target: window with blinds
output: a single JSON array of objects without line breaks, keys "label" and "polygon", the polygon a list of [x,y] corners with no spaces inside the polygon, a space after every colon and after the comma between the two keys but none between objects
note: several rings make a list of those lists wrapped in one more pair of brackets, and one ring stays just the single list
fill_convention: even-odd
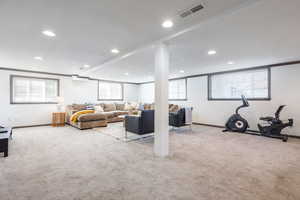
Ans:
[{"label": "window with blinds", "polygon": [[45,104],[50,103],[57,103],[57,98],[59,95],[59,80],[57,79],[42,78],[32,77],[18,76],[12,75],[11,78],[11,103],[14,104],[27,104],[25,103],[32,104],[36,103],[40,104],[45,103]]},{"label": "window with blinds", "polygon": [[123,84],[119,83],[108,82],[100,81],[98,83],[98,100],[107,100],[105,101],[114,100],[123,100]]},{"label": "window with blinds", "polygon": [[209,76],[209,100],[231,100],[240,99],[241,95],[245,95],[248,99],[253,100],[270,100],[269,84],[270,86],[270,71],[267,67],[263,69],[259,69],[243,71],[231,73],[227,73],[212,75]]},{"label": "window with blinds", "polygon": [[186,92],[187,86],[187,80],[185,79],[179,79],[177,80],[173,80],[169,81],[169,100],[186,100],[187,98],[187,90]]}]

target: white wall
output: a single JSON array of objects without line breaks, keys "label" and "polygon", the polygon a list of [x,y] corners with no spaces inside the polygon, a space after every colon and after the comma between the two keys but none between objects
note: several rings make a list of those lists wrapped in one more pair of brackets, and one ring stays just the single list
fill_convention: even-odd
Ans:
[{"label": "white wall", "polygon": [[[250,101],[250,107],[241,110],[241,113],[249,122],[251,129],[257,129],[257,125],[259,117],[264,116],[273,116],[279,105],[283,104],[288,106],[282,111],[282,119],[294,118],[295,122],[295,127],[291,129],[286,129],[287,132],[292,135],[296,135],[300,136],[300,94],[299,90],[300,86],[300,65],[293,65],[289,66],[285,66],[273,68],[271,70],[271,93],[272,101]],[[194,108],[193,115],[193,120],[194,122],[218,125],[224,125],[229,116],[234,112],[235,108],[242,103],[239,101],[208,101],[207,95],[207,76],[191,78],[187,82],[188,94],[188,101],[169,102],[181,105],[191,106]],[[154,98],[153,89],[147,83],[140,86],[140,101],[145,102],[153,102]]]},{"label": "white wall", "polygon": [[[1,93],[0,102],[0,124],[6,125],[17,126],[37,125],[42,124],[49,124],[51,121],[51,113],[56,111],[57,108],[56,105],[48,104],[10,104],[10,84],[9,79],[11,74],[15,75],[19,75],[39,77],[48,77],[60,79],[60,94],[64,97],[65,105],[76,103],[94,103],[98,102],[97,99],[97,81],[73,81],[71,77],[67,77],[46,75],[40,74],[24,73],[12,71],[6,71],[0,70],[0,95]],[[124,101],[138,101],[138,90],[139,86],[132,84],[124,84]]]},{"label": "white wall", "polygon": [[[50,77],[60,79],[61,93],[65,100],[65,104],[80,103],[84,103],[88,102],[93,103],[97,102],[97,81],[73,81],[72,78],[39,74],[23,73],[11,71],[4,71],[0,70],[0,124],[18,126],[34,125],[43,124],[47,124],[51,122],[51,113],[56,110],[56,105],[10,105],[10,99],[9,74],[42,77]],[[282,118],[286,119],[289,117],[293,117],[295,121],[295,127],[286,130],[291,134],[300,136],[300,103],[300,94],[299,90],[300,84],[300,65],[292,65],[272,68],[271,73],[272,82],[271,83],[272,101],[250,101],[251,106],[240,111],[248,120],[252,129],[256,129],[256,125],[260,116],[273,115],[278,106],[282,104],[287,104],[286,108],[282,113]],[[188,78],[188,101],[170,102],[181,105],[185,105],[194,107],[193,118],[194,122],[218,125],[223,125],[229,116],[233,113],[235,109],[241,103],[238,101],[207,101],[207,77]],[[143,84],[139,86],[131,84],[124,84],[124,101],[137,101],[146,103],[150,103],[154,102],[154,88],[153,84]]]},{"label": "white wall", "polygon": [[139,102],[146,103],[153,103],[155,98],[154,92],[155,93],[154,83],[148,83],[146,84],[141,84],[139,88]]}]

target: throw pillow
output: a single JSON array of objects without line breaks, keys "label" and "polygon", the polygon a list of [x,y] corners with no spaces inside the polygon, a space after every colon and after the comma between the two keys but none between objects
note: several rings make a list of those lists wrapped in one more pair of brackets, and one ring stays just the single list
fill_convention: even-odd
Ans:
[{"label": "throw pillow", "polygon": [[180,109],[178,105],[173,105],[169,110],[169,112],[176,112]]},{"label": "throw pillow", "polygon": [[155,110],[155,104],[153,103],[152,105],[151,103],[150,110]]},{"label": "throw pillow", "polygon": [[85,110],[94,110],[94,106],[92,105],[86,105]]},{"label": "throw pillow", "polygon": [[82,104],[73,104],[72,107],[73,110],[79,110],[77,111],[84,110],[86,106],[87,105]]},{"label": "throw pillow", "polygon": [[144,110],[150,110],[151,108],[151,104],[144,104]]},{"label": "throw pillow", "polygon": [[99,113],[104,112],[103,108],[101,107],[103,106],[97,105],[95,106],[94,107],[95,113]]},{"label": "throw pillow", "polygon": [[120,103],[116,103],[115,106],[116,104],[116,110],[123,111],[125,110],[125,104],[123,103],[124,104]]},{"label": "throw pillow", "polygon": [[134,109],[138,109],[139,105],[139,103],[135,102],[131,102],[130,104],[133,108]]},{"label": "throw pillow", "polygon": [[124,110],[126,111],[130,111],[134,109],[133,108],[130,104],[126,103],[125,106]]},{"label": "throw pillow", "polygon": [[116,111],[116,105],[113,103],[107,103],[105,104],[104,105],[104,111],[107,112]]}]

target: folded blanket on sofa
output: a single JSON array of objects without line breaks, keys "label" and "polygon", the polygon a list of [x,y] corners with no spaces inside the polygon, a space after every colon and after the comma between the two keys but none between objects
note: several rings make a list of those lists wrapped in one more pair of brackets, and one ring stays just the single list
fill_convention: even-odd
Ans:
[{"label": "folded blanket on sofa", "polygon": [[76,123],[77,122],[79,117],[84,114],[94,113],[96,111],[92,110],[81,110],[83,111],[79,111],[75,113],[70,117],[70,121],[73,121],[71,122]]}]

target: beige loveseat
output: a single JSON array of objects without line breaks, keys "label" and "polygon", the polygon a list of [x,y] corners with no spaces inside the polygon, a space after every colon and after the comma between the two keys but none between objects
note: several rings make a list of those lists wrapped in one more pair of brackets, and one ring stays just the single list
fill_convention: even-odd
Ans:
[{"label": "beige loveseat", "polygon": [[82,129],[86,129],[98,127],[103,127],[107,126],[107,123],[118,122],[120,122],[124,120],[123,116],[129,114],[133,114],[137,112],[137,108],[132,106],[128,108],[128,106],[126,109],[125,103],[100,103],[93,106],[97,107],[101,106],[102,111],[96,111],[95,113],[83,114],[79,116],[77,121],[75,122],[70,121],[71,116],[75,113],[79,111],[86,110],[87,108],[92,106],[85,104],[78,104],[68,105],[66,108],[66,120],[68,124],[77,128]]}]

